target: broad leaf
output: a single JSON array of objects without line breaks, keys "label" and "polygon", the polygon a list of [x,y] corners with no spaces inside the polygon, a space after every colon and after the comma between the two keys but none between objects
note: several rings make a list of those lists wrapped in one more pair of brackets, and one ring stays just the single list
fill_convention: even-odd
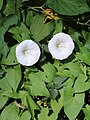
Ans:
[{"label": "broad leaf", "polygon": [[7,106],[6,107],[2,112],[0,118],[2,120],[13,120],[15,117],[15,120],[20,120],[20,118],[18,114],[19,114],[19,108],[14,104],[16,103],[13,103]]},{"label": "broad leaf", "polygon": [[21,101],[22,99],[22,103],[26,108],[27,106],[27,108],[31,114],[31,117],[34,118],[34,110],[37,109],[39,110],[40,108],[39,107],[35,102],[31,96],[27,93],[22,97]]},{"label": "broad leaf", "polygon": [[47,0],[47,3],[46,3],[48,7],[52,8],[54,11],[60,13],[58,14],[67,15],[71,15],[69,16],[73,15],[76,15],[81,14],[85,12],[89,12],[90,10],[89,6],[87,5],[86,0],[55,0],[57,1],[53,0]]},{"label": "broad leaf", "polygon": [[40,75],[41,77],[44,81],[49,83],[50,82],[54,81],[54,80],[56,76],[56,70],[54,66],[50,63],[48,62],[49,63],[45,64],[42,66],[43,72],[40,72]]},{"label": "broad leaf", "polygon": [[35,39],[35,41],[39,42],[40,41],[46,37],[53,31],[54,27],[54,26],[53,22],[44,23],[44,16],[40,15],[36,15],[33,20],[30,27],[30,30],[32,34],[34,39]]},{"label": "broad leaf", "polygon": [[75,119],[81,110],[84,104],[84,93],[80,94],[75,94],[75,95],[73,98],[74,93],[74,89],[70,87],[65,87],[67,88],[64,88],[63,103],[64,101],[64,110],[69,119],[70,120],[75,120]]},{"label": "broad leaf", "polygon": [[40,78],[39,73],[31,73],[33,74],[29,74],[30,83],[29,87],[31,94],[31,95],[38,96],[39,95],[40,96],[44,96],[49,97],[50,95],[50,94],[47,88],[46,87],[45,83],[44,83],[43,79]]},{"label": "broad leaf", "polygon": [[58,70],[57,74],[61,76],[65,76],[72,77],[72,76],[77,77],[81,72],[83,75],[83,72],[81,68],[81,67],[78,62],[74,63],[72,62],[68,62],[70,63],[64,64],[58,68]]},{"label": "broad leaf", "polygon": [[52,115],[48,116],[49,111],[48,108],[42,108],[41,113],[39,115],[39,119],[37,120],[56,120],[57,118],[58,117],[54,114],[50,114]]},{"label": "broad leaf", "polygon": [[89,89],[90,89],[90,82],[88,80],[86,83],[87,78],[88,77],[82,74],[80,74],[76,80],[74,87],[76,93],[79,92],[83,92]]},{"label": "broad leaf", "polygon": [[16,15],[12,15],[7,17],[6,17],[3,22],[3,26],[8,29],[10,26],[15,25],[17,24],[18,20],[17,16]]},{"label": "broad leaf", "polygon": [[30,112],[27,110],[22,114],[22,117],[21,115],[20,120],[30,120],[31,116]]},{"label": "broad leaf", "polygon": [[4,14],[8,16],[8,15],[15,14],[15,2],[12,0],[7,0],[7,2],[4,12]]},{"label": "broad leaf", "polygon": [[5,77],[0,80],[0,88],[1,88],[7,91],[11,91],[11,87],[14,91],[16,91],[18,86],[21,79],[21,75],[20,66],[15,66],[14,68],[10,68],[6,69],[6,73]]},{"label": "broad leaf", "polygon": [[6,103],[8,99],[9,98],[3,95],[4,91],[2,90],[0,90],[0,109],[2,109]]},{"label": "broad leaf", "polygon": [[7,69],[6,71],[7,73],[5,77],[6,77],[7,81],[13,90],[16,91],[18,86],[21,79],[21,75],[20,66],[15,66],[14,69],[12,68]]}]

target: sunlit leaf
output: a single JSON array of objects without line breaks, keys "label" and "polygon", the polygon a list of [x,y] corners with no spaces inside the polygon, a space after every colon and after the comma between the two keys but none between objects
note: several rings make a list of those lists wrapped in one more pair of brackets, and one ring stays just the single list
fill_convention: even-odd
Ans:
[{"label": "sunlit leaf", "polygon": [[30,120],[31,116],[29,111],[28,110],[24,112],[21,117],[20,120],[27,120],[25,119]]},{"label": "sunlit leaf", "polygon": [[19,114],[19,108],[14,104],[16,103],[11,103],[13,104],[10,104],[7,106],[6,107],[2,112],[0,117],[1,119],[2,120],[8,120],[6,119],[13,120],[11,119],[15,118],[15,120],[20,120],[20,118],[18,114]]},{"label": "sunlit leaf", "polygon": [[90,89],[90,82],[88,80],[86,83],[87,78],[88,77],[82,74],[80,74],[76,80],[74,87],[76,93],[77,92],[83,92],[89,89]]},{"label": "sunlit leaf", "polygon": [[89,120],[90,118],[90,106],[88,105],[87,104],[85,108],[83,108],[83,109],[85,116],[86,120]]},{"label": "sunlit leaf", "polygon": [[43,79],[40,78],[39,73],[31,73],[33,74],[29,74],[30,83],[29,88],[30,86],[29,90],[30,88],[31,95],[35,95],[35,96],[39,95],[40,96],[44,96],[49,97],[50,95],[50,94],[47,88],[46,87],[45,83],[44,83]]},{"label": "sunlit leaf", "polygon": [[8,99],[9,98],[3,95],[4,91],[2,90],[0,90],[0,109],[2,109],[6,103]]},{"label": "sunlit leaf", "polygon": [[75,95],[73,98],[74,93],[74,89],[70,87],[66,87],[65,89],[64,87],[64,94],[63,98],[64,106],[64,110],[66,114],[70,120],[75,120],[75,119],[81,110],[84,104],[84,93],[80,94],[75,94]]}]

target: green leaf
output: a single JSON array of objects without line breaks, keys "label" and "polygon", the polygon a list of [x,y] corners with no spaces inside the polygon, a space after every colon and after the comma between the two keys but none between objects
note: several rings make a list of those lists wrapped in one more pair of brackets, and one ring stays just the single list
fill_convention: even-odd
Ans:
[{"label": "green leaf", "polygon": [[83,108],[83,109],[85,116],[86,120],[89,120],[90,118],[90,106],[88,105],[87,104],[85,108]]},{"label": "green leaf", "polygon": [[81,72],[83,75],[83,72],[79,63],[78,62],[74,63],[72,62],[68,62],[70,63],[64,64],[58,68],[58,72],[56,73],[60,76],[62,76],[73,77],[71,76],[77,77]]},{"label": "green leaf", "polygon": [[28,26],[30,26],[33,20],[33,11],[27,11],[26,24]]},{"label": "green leaf", "polygon": [[75,119],[81,110],[84,104],[84,93],[82,94],[75,94],[75,95],[73,98],[74,93],[74,89],[70,87],[67,87],[65,88],[64,89],[63,101],[64,105],[64,110],[69,119],[70,120],[75,120]]},{"label": "green leaf", "polygon": [[18,20],[17,16],[16,15],[13,15],[6,17],[3,22],[3,26],[7,28],[7,30],[10,26],[15,25],[17,24]]},{"label": "green leaf", "polygon": [[90,49],[90,33],[85,31],[82,31],[83,36],[86,41],[85,46],[86,48]]},{"label": "green leaf", "polygon": [[50,22],[44,23],[44,16],[42,15],[36,15],[33,20],[30,27],[30,30],[32,34],[34,39],[35,39],[35,41],[39,42],[40,41],[46,37],[53,31],[54,27],[54,23],[52,22]]},{"label": "green leaf", "polygon": [[51,106],[53,111],[56,117],[57,116],[58,118],[58,114],[63,106],[63,98],[61,97],[57,100],[59,101],[53,100],[51,98]]},{"label": "green leaf", "polygon": [[3,4],[3,0],[0,0],[0,11],[2,8]]},{"label": "green leaf", "polygon": [[27,93],[22,97],[21,101],[22,99],[22,104],[27,107],[29,111],[31,114],[32,118],[34,118],[34,111],[35,109],[39,110],[40,108],[39,107],[35,102],[31,96]]},{"label": "green leaf", "polygon": [[81,47],[80,50],[80,52],[77,52],[76,55],[77,58],[88,65],[90,65],[90,59],[89,58],[90,54],[90,50],[88,49],[84,46],[85,47]]},{"label": "green leaf", "polygon": [[6,16],[13,14],[15,14],[15,2],[12,0],[7,0],[7,3],[5,8],[4,13]]},{"label": "green leaf", "polygon": [[5,58],[7,54],[9,50],[9,49],[7,45],[4,41],[4,36],[7,30],[7,28],[4,27],[4,26],[0,28],[0,58],[2,54]]},{"label": "green leaf", "polygon": [[4,56],[2,57],[6,57],[6,56],[9,51],[9,49],[6,43],[2,40],[0,40],[0,54]]},{"label": "green leaf", "polygon": [[0,79],[0,88],[3,90],[7,91],[12,92],[12,89],[7,81],[6,77],[2,77],[4,78]]},{"label": "green leaf", "polygon": [[48,116],[49,110],[48,108],[42,108],[41,113],[39,115],[39,119],[37,120],[56,120],[58,117],[58,113],[56,114],[52,113],[49,117],[49,114]]},{"label": "green leaf", "polygon": [[75,33],[71,35],[72,38],[76,43],[77,44],[80,46],[83,46],[83,44],[79,39],[79,38],[81,35],[81,34],[77,32],[73,32]]},{"label": "green leaf", "polygon": [[16,52],[16,45],[12,47],[11,46],[10,52],[9,52],[7,57],[3,57],[1,61],[1,64],[10,65],[14,65],[18,64],[16,57],[15,50]]},{"label": "green leaf", "polygon": [[52,64],[48,62],[49,63],[45,64],[42,66],[43,72],[39,72],[41,73],[41,76],[44,81],[49,83],[50,82],[54,81],[54,79],[56,76],[56,70],[54,66],[53,64],[52,66]]},{"label": "green leaf", "polygon": [[14,91],[16,91],[18,86],[21,79],[21,73],[20,66],[15,66],[13,70],[13,68],[10,68],[6,69],[7,74],[6,74],[5,78],[6,76],[7,81],[11,87],[11,89],[12,87]]},{"label": "green leaf", "polygon": [[58,95],[58,90],[51,88],[50,90],[49,88],[51,99],[55,99]]},{"label": "green leaf", "polygon": [[58,14],[67,15],[71,15],[69,16],[74,15],[76,15],[81,14],[85,12],[89,12],[90,10],[89,6],[87,5],[86,0],[72,0],[74,1],[68,0],[55,0],[57,1],[53,0],[47,0],[47,1],[46,5],[54,10],[54,11],[60,13]]},{"label": "green leaf", "polygon": [[[39,120],[49,120],[48,117],[49,119],[48,115],[48,111],[49,112],[48,108],[44,108],[40,111],[42,112],[39,114]],[[52,120],[53,120],[53,119],[52,118]]]},{"label": "green leaf", "polygon": [[0,88],[1,88],[7,91],[12,91],[11,88],[15,91],[16,91],[18,86],[21,79],[21,75],[20,66],[15,66],[14,68],[10,68],[6,69],[6,73],[5,77],[0,80]]},{"label": "green leaf", "polygon": [[20,31],[21,30],[26,33],[30,34],[30,32],[24,23],[22,22],[20,27]]},{"label": "green leaf", "polygon": [[67,78],[66,76],[57,76],[56,78],[55,76],[54,83],[54,88],[56,89],[60,89],[63,85],[64,81],[65,82]]},{"label": "green leaf", "polygon": [[30,76],[28,77],[30,80],[30,81],[29,85],[30,83],[29,87],[31,95],[38,96],[36,95],[43,96],[49,97],[50,95],[50,94],[47,88],[46,87],[45,83],[44,83],[43,79],[40,78],[39,71],[38,73],[33,73],[28,75]]},{"label": "green leaf", "polygon": [[9,32],[14,34],[13,37],[15,39],[19,42],[21,42],[26,39],[30,39],[30,32],[24,23],[20,23],[22,24],[20,26],[12,27],[9,31]]},{"label": "green leaf", "polygon": [[55,29],[54,34],[61,32],[63,28],[63,24],[61,19],[60,19],[56,21],[55,22]]},{"label": "green leaf", "polygon": [[81,74],[80,74],[76,80],[75,83],[74,88],[76,93],[79,92],[83,92],[89,89],[90,89],[90,82],[87,81],[86,83],[87,77],[88,76]]},{"label": "green leaf", "polygon": [[15,103],[11,103],[13,104],[10,104],[7,106],[5,108],[2,112],[0,117],[1,119],[2,120],[13,120],[15,117],[15,120],[20,120],[20,117],[18,116],[19,112],[19,110],[17,106],[16,107]]},{"label": "green leaf", "polygon": [[8,99],[9,98],[3,95],[4,91],[2,90],[0,90],[0,109],[2,109],[6,103]]},{"label": "green leaf", "polygon": [[31,115],[29,111],[27,109],[22,115],[20,118],[22,118],[19,120],[30,120],[31,119]]}]

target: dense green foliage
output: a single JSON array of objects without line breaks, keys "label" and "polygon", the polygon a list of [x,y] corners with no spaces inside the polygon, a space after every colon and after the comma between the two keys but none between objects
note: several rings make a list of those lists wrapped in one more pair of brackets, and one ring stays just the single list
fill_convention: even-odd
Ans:
[{"label": "dense green foliage", "polygon": [[[73,120],[77,119],[78,120],[90,120],[90,77],[90,0],[0,0],[0,120]],[[71,55],[66,59],[61,61],[59,60],[55,60],[51,55],[48,50],[48,42],[54,34],[59,32],[63,32],[69,34],[72,38],[75,44],[75,48],[72,55]],[[31,39],[36,42],[39,46],[41,50],[41,56],[38,62],[34,65],[30,67],[23,66],[18,63],[16,59],[15,51],[16,49],[16,45],[27,39]]]}]

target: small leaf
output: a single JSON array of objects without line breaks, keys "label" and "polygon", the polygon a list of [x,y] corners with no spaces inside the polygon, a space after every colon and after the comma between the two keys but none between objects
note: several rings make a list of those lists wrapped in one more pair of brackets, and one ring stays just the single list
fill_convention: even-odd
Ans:
[{"label": "small leaf", "polygon": [[2,8],[3,4],[3,0],[0,0],[0,11]]},{"label": "small leaf", "polygon": [[63,28],[63,24],[61,19],[60,19],[56,21],[55,22],[55,29],[54,34],[61,32]]},{"label": "small leaf", "polygon": [[90,50],[89,49],[85,47],[81,47],[80,50],[80,52],[77,52],[76,55],[77,58],[88,65],[90,65],[90,59],[89,58],[90,54]]},{"label": "small leaf", "polygon": [[59,101],[53,100],[51,98],[51,106],[54,113],[54,114],[58,115],[58,114],[63,106],[63,100],[61,96],[58,100]]},{"label": "small leaf", "polygon": [[83,109],[85,116],[86,120],[89,120],[90,118],[90,106],[88,105],[87,104],[85,108],[83,108]]},{"label": "small leaf", "polygon": [[33,20],[33,11],[27,11],[26,23],[28,27],[29,26],[30,26]]},{"label": "small leaf", "polygon": [[89,89],[90,89],[90,82],[87,81],[86,83],[87,77],[88,76],[81,74],[80,74],[76,80],[75,83],[74,88],[76,93],[79,92],[83,92]]},{"label": "small leaf", "polygon": [[1,61],[1,64],[9,65],[13,65],[18,64],[16,57],[15,51],[16,49],[16,45],[12,47],[11,48],[11,49],[7,56],[8,57],[3,57]]},{"label": "small leaf", "polygon": [[2,90],[0,90],[0,109],[2,109],[6,103],[8,99],[9,98],[3,95],[4,91]]}]

